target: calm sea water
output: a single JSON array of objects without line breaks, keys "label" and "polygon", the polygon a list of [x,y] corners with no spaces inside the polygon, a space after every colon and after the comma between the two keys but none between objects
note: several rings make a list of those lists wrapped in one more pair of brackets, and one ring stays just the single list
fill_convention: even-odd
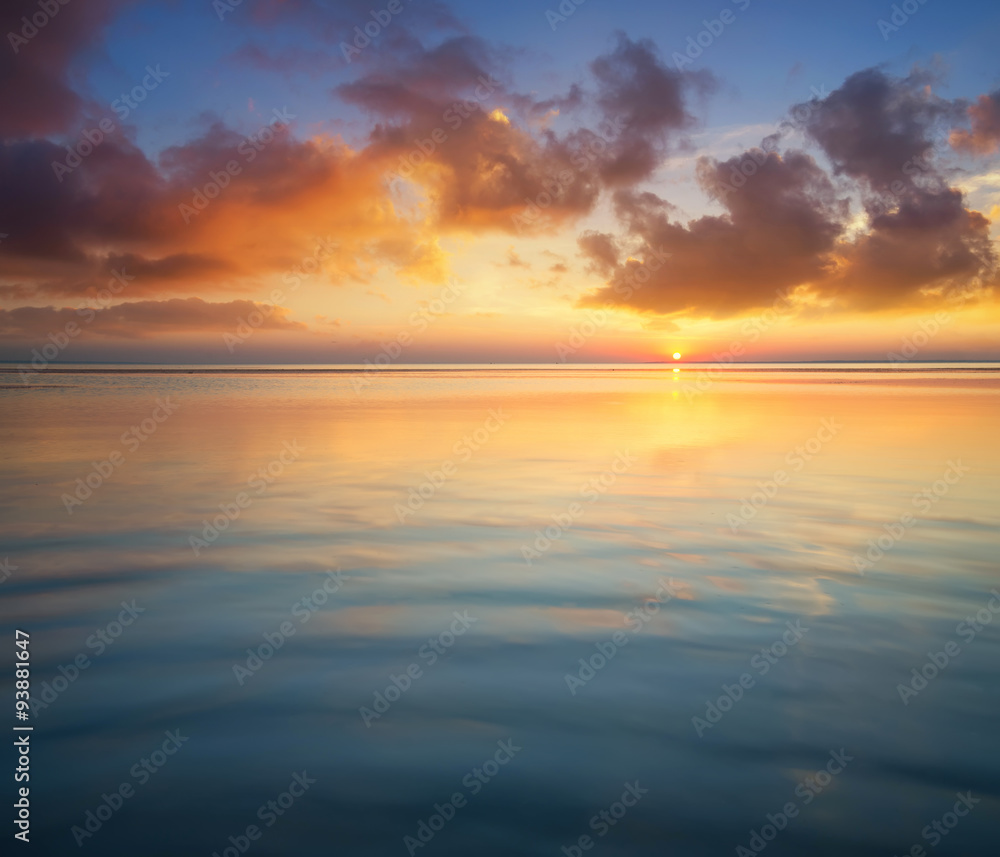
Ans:
[{"label": "calm sea water", "polygon": [[9,665],[17,627],[31,634],[31,851],[36,854],[261,855],[791,855],[996,854],[1000,823],[1000,513],[1000,371],[861,372],[843,368],[714,372],[688,368],[476,369],[302,373],[39,373],[28,389],[13,374],[1,377],[3,618]]}]

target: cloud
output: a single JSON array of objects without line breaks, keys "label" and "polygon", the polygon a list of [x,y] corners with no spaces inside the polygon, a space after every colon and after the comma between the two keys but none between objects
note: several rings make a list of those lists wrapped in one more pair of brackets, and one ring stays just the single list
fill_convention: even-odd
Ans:
[{"label": "cloud", "polygon": [[[545,213],[554,224],[588,213],[596,201],[600,190],[595,169],[585,161],[581,171],[572,163],[574,145],[548,130],[537,136],[512,121],[500,108],[505,99],[499,53],[477,38],[463,36],[450,39],[433,48],[387,61],[386,68],[374,70],[336,90],[340,97],[377,117],[365,149],[366,157],[381,162],[397,190],[399,178],[414,183],[429,197],[428,218],[436,229],[516,231],[515,216],[523,212],[528,202],[549,193],[551,200]],[[560,186],[556,176],[571,175],[573,180]],[[530,110],[524,95],[511,100]]]},{"label": "cloud", "polygon": [[[0,222],[16,224],[0,255],[0,278],[7,282],[7,294],[91,295],[116,266],[135,276],[135,294],[154,295],[242,290],[258,294],[260,276],[285,273],[314,250],[318,236],[337,235],[337,245],[322,262],[331,281],[369,280],[380,267],[389,267],[402,277],[440,281],[446,276],[445,258],[425,224],[404,219],[392,208],[384,187],[384,165],[334,140],[296,140],[288,128],[279,128],[266,145],[249,145],[247,138],[216,121],[197,139],[165,150],[156,164],[129,141],[115,136],[104,141],[72,172],[58,180],[51,163],[66,159],[66,151],[46,140],[0,143]],[[194,191],[217,186],[209,205],[196,209]],[[227,177],[226,164],[235,164],[239,173]]]},{"label": "cloud", "polygon": [[995,283],[998,255],[989,234],[989,221],[983,214],[966,208],[962,192],[953,188],[938,188],[931,190],[918,189],[902,196],[895,210],[876,215],[871,222],[870,230],[839,249],[834,270],[820,285],[823,295],[833,296],[854,309],[873,310],[920,304],[923,293],[931,291],[944,300],[983,291]]},{"label": "cloud", "polygon": [[84,100],[73,88],[69,75],[70,64],[84,48],[93,48],[105,26],[125,4],[122,0],[88,0],[80,2],[59,3],[57,12],[40,29],[29,22],[40,10],[37,0],[5,0],[0,18],[0,29],[6,43],[0,51],[0,139],[20,139],[63,132],[72,129],[84,105]]},{"label": "cloud", "polygon": [[951,132],[950,139],[951,145],[958,151],[978,155],[994,154],[1000,147],[1000,89],[990,94],[980,95],[976,103],[968,107],[968,113],[971,123],[971,132],[964,129],[956,129]]},{"label": "cloud", "polygon": [[[965,112],[965,101],[947,101],[932,94],[933,77],[918,69],[905,78],[894,78],[875,68],[852,75],[840,88],[824,99],[811,102],[803,128],[822,148],[838,172],[856,179],[868,216],[868,230],[838,247],[831,274],[818,288],[857,309],[878,309],[916,304],[933,293],[943,298],[990,288],[996,275],[997,254],[989,235],[989,221],[980,213],[967,208],[961,190],[952,187],[936,156],[947,128]],[[973,126],[981,141],[987,137],[982,124]]]},{"label": "cloud", "polygon": [[620,250],[613,235],[591,230],[581,234],[578,238],[578,244],[583,255],[589,260],[590,269],[606,275],[613,271],[619,264]]},{"label": "cloud", "polygon": [[[17,223],[0,256],[0,296],[15,299],[94,296],[117,266],[135,277],[131,297],[168,298],[184,294],[259,293],[261,277],[286,272],[323,235],[337,235],[337,247],[322,265],[329,283],[368,282],[385,268],[404,280],[441,282],[449,275],[447,255],[438,241],[447,232],[521,231],[525,210],[544,201],[544,218],[529,225],[549,230],[591,213],[602,191],[651,174],[675,136],[694,122],[684,106],[684,91],[695,79],[664,67],[652,43],[616,35],[612,49],[591,64],[593,91],[573,82],[565,95],[539,98],[509,94],[502,83],[512,52],[466,33],[444,6],[406,7],[380,37],[384,43],[357,58],[357,77],[335,89],[336,95],[373,117],[370,133],[360,148],[335,138],[297,140],[295,123],[268,128],[266,146],[215,119],[195,138],[168,148],[155,159],[116,129],[69,171],[66,148],[45,137],[93,124],[89,106],[65,84],[69,59],[95,40],[121,4],[98,0],[85,15],[70,3],[19,55],[14,77],[37,72],[60,85],[31,104],[45,116],[0,135],[0,223]],[[358,0],[332,8],[313,0],[261,2],[226,23],[249,32],[268,26],[308,27],[322,41],[339,44],[348,22],[367,20],[371,8]],[[606,121],[596,131],[576,123],[561,135],[544,126],[548,116],[587,110]],[[237,51],[243,59],[280,71],[281,62],[250,40]],[[394,174],[411,180],[427,200],[415,214]],[[417,34],[431,29],[455,34],[426,47]],[[10,113],[30,119],[30,109],[12,101]],[[195,205],[198,194],[211,192],[210,204]],[[225,176],[230,163],[238,174]]]},{"label": "cloud", "polygon": [[[974,104],[937,97],[934,76],[919,70],[902,79],[873,68],[851,75],[837,91],[795,108],[789,123],[803,133],[809,151],[766,146],[728,159],[698,158],[697,177],[701,190],[721,203],[723,212],[681,222],[678,208],[646,187],[666,158],[688,148],[697,122],[689,103],[716,86],[708,72],[684,73],[666,66],[653,42],[615,33],[608,49],[556,93],[513,93],[509,68],[516,51],[474,36],[441,3],[408,4],[351,63],[341,62],[340,42],[372,15],[367,0],[260,0],[227,16],[225,25],[241,35],[231,59],[273,73],[351,74],[329,93],[366,117],[361,140],[319,135],[308,139],[294,118],[253,139],[212,117],[195,136],[155,154],[139,147],[129,132],[113,131],[70,171],[53,169],[95,110],[72,74],[81,51],[99,46],[102,32],[124,5],[123,0],[73,0],[33,39],[0,56],[0,226],[7,233],[0,256],[0,296],[15,304],[96,297],[117,270],[131,275],[125,304],[98,312],[92,328],[108,338],[207,329],[254,306],[248,299],[313,255],[320,237],[334,236],[315,282],[331,289],[358,282],[378,296],[381,275],[409,282],[443,282],[450,273],[447,249],[479,234],[569,229],[610,199],[618,228],[582,232],[577,242],[591,272],[605,280],[583,303],[611,303],[646,313],[723,318],[772,304],[775,290],[791,287],[821,303],[870,311],[934,300],[955,292],[986,291],[996,279],[996,258],[986,217],[972,210],[937,159],[944,139],[960,152],[988,155],[1000,142],[999,93],[983,96]],[[57,328],[73,310],[24,306],[3,311],[3,333],[22,338]],[[308,29],[315,40],[294,50],[269,36],[276,28],[286,35]],[[37,7],[28,0],[14,0],[8,30]],[[270,323],[285,330],[305,329],[277,313]],[[529,267],[513,246],[504,265]],[[548,270],[553,284],[567,269],[562,259]]]},{"label": "cloud", "polygon": [[[592,234],[581,236],[580,247],[598,270],[608,271],[608,285],[585,298],[585,305],[611,303],[664,314],[685,312],[695,315],[723,318],[773,304],[776,290],[815,280],[824,275],[824,256],[833,249],[843,227],[847,209],[829,178],[809,155],[792,151],[783,157],[771,152],[744,186],[726,196],[727,215],[702,217],[684,225],[672,220],[673,207],[654,194],[620,190],[614,197],[616,214],[624,224],[631,257],[621,262],[611,235]],[[743,160],[737,157],[724,162],[702,159],[699,178],[708,189],[727,179]]]},{"label": "cloud", "polygon": [[795,121],[809,137],[820,145],[833,164],[836,172],[864,182],[876,190],[892,186],[893,182],[906,177],[902,170],[907,163],[926,160],[933,150],[935,131],[946,127],[962,115],[964,103],[947,101],[934,95],[932,91],[933,78],[928,73],[918,69],[905,78],[895,78],[874,67],[849,76],[841,87],[826,97],[792,107],[792,117],[805,116]]},{"label": "cloud", "polygon": [[[249,9],[226,17],[227,26],[236,27],[250,34],[250,39],[230,55],[230,60],[262,70],[286,75],[303,74],[315,77],[352,66],[366,67],[379,64],[387,57],[400,56],[420,45],[420,35],[432,33],[465,34],[466,28],[444,3],[429,0],[419,3],[404,2],[400,12],[385,19],[386,5],[376,8],[367,0],[337,0],[336,4],[322,0],[258,0]],[[303,36],[321,44],[319,48],[302,47]],[[367,24],[369,30],[379,25],[374,39],[364,33]],[[271,48],[286,40],[293,42],[295,47]],[[258,32],[267,38],[257,42]],[[376,11],[383,18],[380,22],[375,15]]]},{"label": "cloud", "polygon": [[201,332],[231,332],[240,319],[259,309],[264,318],[258,329],[305,331],[307,326],[287,319],[288,309],[246,300],[236,300],[224,303],[211,303],[195,297],[183,299],[177,298],[164,301],[148,301],[128,302],[105,308],[57,308],[52,306],[0,309],[0,334],[12,342],[43,342],[49,333],[65,331],[68,324],[73,324],[89,338],[93,336],[108,339],[144,339],[167,333],[182,334]]},{"label": "cloud", "polygon": [[[128,281],[130,296],[164,294],[178,289],[189,290],[191,280],[214,278],[225,272],[235,273],[236,269],[225,259],[190,253],[179,253],[161,258],[147,258],[131,253],[114,254],[90,259],[88,265],[73,266],[72,272],[60,279],[38,280],[30,290],[23,286],[0,286],[0,296],[22,298],[29,295],[36,296],[67,297],[80,296],[95,297],[107,290],[110,284]],[[26,273],[32,268],[27,264],[20,269]]]},{"label": "cloud", "polygon": [[693,85],[703,90],[712,86],[712,78],[704,72],[699,75],[681,73],[664,65],[653,42],[647,39],[633,41],[619,31],[613,50],[591,62],[591,70],[598,83],[596,103],[608,121],[617,123],[621,130],[600,170],[602,178],[609,186],[628,185],[649,177],[661,163],[674,134],[694,126],[695,120],[685,107],[685,90]]},{"label": "cloud", "polygon": [[512,92],[510,97],[513,104],[518,111],[529,119],[545,123],[556,115],[572,113],[586,104],[585,92],[579,83],[573,83],[565,96],[555,96],[541,100],[537,100],[531,96],[521,95]]},{"label": "cloud", "polygon": [[506,251],[505,260],[502,262],[493,262],[498,267],[504,268],[508,267],[529,269],[532,267],[530,263],[526,262],[516,251],[513,246],[509,246]]},{"label": "cloud", "polygon": [[[544,99],[508,92],[501,83],[505,53],[472,36],[454,37],[424,51],[411,50],[403,57],[390,58],[358,79],[336,89],[338,96],[378,117],[365,151],[394,164],[393,175],[417,184],[428,194],[436,228],[521,230],[526,220],[549,230],[590,213],[603,189],[622,187],[651,176],[671,146],[696,121],[684,106],[688,90],[703,91],[710,79],[704,75],[683,74],[665,67],[651,41],[633,41],[618,33],[613,48],[590,64],[596,89],[590,93],[579,83],[572,84],[567,95]],[[596,129],[578,125],[559,135],[540,120],[564,109],[571,113],[588,106],[600,119]],[[506,104],[524,123],[513,121],[503,109]],[[544,218],[534,218],[534,208],[544,209]]]},{"label": "cloud", "polygon": [[[773,305],[776,291],[795,290],[799,298],[840,310],[878,311],[890,308],[932,306],[958,295],[987,297],[997,277],[997,258],[986,217],[968,208],[961,190],[952,187],[935,157],[936,145],[964,108],[963,103],[935,97],[928,74],[918,71],[905,78],[894,78],[875,68],[854,74],[829,96],[792,108],[789,124],[797,126],[834,167],[832,176],[807,151],[777,151],[777,137],[766,138],[762,147],[724,161],[703,157],[698,162],[699,185],[727,209],[723,215],[702,217],[685,224],[672,219],[672,206],[654,194],[622,189],[613,197],[623,235],[584,233],[579,243],[593,270],[605,275],[607,284],[582,298],[583,305],[616,304],[644,312],[722,318]],[[859,230],[850,201],[859,200],[865,217]],[[631,254],[623,262],[617,250]]]}]

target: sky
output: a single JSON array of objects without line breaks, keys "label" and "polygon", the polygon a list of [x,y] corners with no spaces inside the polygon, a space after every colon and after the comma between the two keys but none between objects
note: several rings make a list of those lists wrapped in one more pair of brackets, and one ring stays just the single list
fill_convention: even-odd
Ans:
[{"label": "sky", "polygon": [[784,0],[426,2],[419,0],[187,0],[183,2],[11,0],[0,18],[0,361],[24,362],[313,363],[569,362],[735,361],[1000,359],[997,246],[1000,229],[1000,7],[985,0],[821,3]]}]

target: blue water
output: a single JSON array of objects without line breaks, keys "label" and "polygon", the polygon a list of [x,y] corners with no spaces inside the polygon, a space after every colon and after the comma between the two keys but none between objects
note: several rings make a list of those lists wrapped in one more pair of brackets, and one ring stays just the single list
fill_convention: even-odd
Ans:
[{"label": "blue water", "polygon": [[49,374],[0,390],[3,461],[0,607],[11,664],[16,628],[31,634],[31,850],[25,853],[125,855],[678,855],[812,855],[995,854],[1000,825],[1000,538],[998,532],[1000,373],[946,368],[920,373],[762,370],[700,377],[698,367],[582,370],[381,371],[359,390],[351,373]]}]

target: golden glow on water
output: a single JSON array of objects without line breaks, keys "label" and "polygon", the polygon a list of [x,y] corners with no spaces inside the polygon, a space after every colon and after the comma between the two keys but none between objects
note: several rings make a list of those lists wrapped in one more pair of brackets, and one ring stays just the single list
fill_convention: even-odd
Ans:
[{"label": "golden glow on water", "polygon": [[[0,618],[44,632],[31,664],[46,681],[76,657],[88,636],[133,599],[148,612],[44,715],[92,731],[162,713],[165,729],[181,717],[206,751],[187,757],[208,796],[232,787],[234,765],[248,752],[233,733],[253,735],[253,759],[284,772],[291,746],[267,737],[293,734],[330,807],[351,800],[360,782],[388,789],[415,777],[413,807],[447,794],[448,778],[425,795],[428,770],[468,770],[499,735],[523,736],[525,751],[505,774],[522,794],[574,793],[584,824],[601,793],[626,774],[648,783],[657,818],[693,818],[692,838],[719,824],[711,799],[692,794],[691,770],[722,784],[744,770],[763,806],[731,831],[732,842],[790,796],[803,771],[816,771],[834,744],[892,767],[893,785],[861,764],[846,774],[866,798],[887,792],[904,806],[933,805],[984,758],[996,758],[995,701],[981,689],[995,684],[1000,645],[991,628],[978,635],[915,702],[904,708],[896,687],[955,634],[957,623],[985,608],[998,584],[1000,379],[995,372],[876,372],[804,369],[720,372],[687,364],[679,374],[671,366],[556,369],[415,368],[377,373],[52,374],[32,388],[1,391],[0,535],[13,572],[0,591]],[[702,742],[692,721],[748,670],[756,683]],[[412,662],[428,672],[369,729],[359,714]],[[284,622],[296,631],[243,687],[233,669]],[[61,498],[115,450],[125,461],[69,514]],[[624,632],[628,641],[583,689],[566,684],[601,647]],[[809,632],[764,673],[750,661],[798,623]],[[476,621],[433,666],[420,652],[466,613]],[[160,398],[177,409],[133,450],[120,437],[149,416]],[[107,783],[134,764],[140,749],[130,741],[96,745],[114,756]],[[337,568],[347,578],[313,613],[295,611]],[[290,443],[302,450],[258,492],[249,485]],[[833,787],[821,797],[838,826],[851,810]],[[882,542],[888,548],[865,569],[855,563]],[[56,825],[60,836],[80,817],[72,807]],[[239,510],[235,499],[249,488],[252,502]]]},{"label": "golden glow on water", "polygon": [[[58,389],[11,393],[2,420],[8,430],[15,411],[21,430],[9,453],[7,471],[21,493],[0,524],[3,536],[72,537],[100,526],[115,533],[150,527],[171,529],[180,544],[280,451],[283,442],[297,439],[306,450],[211,550],[254,565],[273,553],[275,562],[285,562],[289,551],[319,559],[335,539],[340,554],[400,568],[428,548],[412,534],[431,528],[436,545],[473,557],[509,554],[516,564],[519,540],[577,497],[582,482],[609,467],[617,451],[629,449],[637,462],[549,556],[584,558],[588,550],[609,539],[620,547],[657,542],[686,554],[716,556],[776,542],[798,575],[854,575],[849,556],[908,506],[911,494],[939,477],[949,458],[976,461],[976,472],[951,491],[939,509],[948,519],[983,522],[997,515],[989,497],[999,479],[997,380],[968,377],[947,384],[930,379],[837,377],[833,382],[784,373],[736,373],[721,379],[673,371],[621,372],[402,373],[377,377],[357,396],[347,376],[136,378],[117,387],[98,376],[71,382],[98,386],[100,406],[66,411],[68,392]],[[114,448],[123,430],[143,419],[161,395],[172,395],[178,411],[132,454],[87,504],[68,515],[59,498]],[[725,518],[779,468],[789,472],[789,483],[738,534],[730,531]],[[400,520],[394,509],[448,460],[457,470],[413,515]],[[825,418],[844,426],[820,453],[800,463],[793,450],[814,436]],[[966,537],[962,528],[932,530],[936,549]],[[483,435],[483,422],[497,409],[510,416],[497,431]],[[130,548],[121,544],[99,562],[128,565]],[[281,533],[326,534],[312,549],[308,539],[287,544]],[[468,527],[484,527],[473,540],[465,534]],[[932,537],[930,527],[910,540]],[[585,561],[574,574],[591,574]],[[239,398],[223,394],[237,385]],[[662,381],[674,378],[668,396]]]}]

